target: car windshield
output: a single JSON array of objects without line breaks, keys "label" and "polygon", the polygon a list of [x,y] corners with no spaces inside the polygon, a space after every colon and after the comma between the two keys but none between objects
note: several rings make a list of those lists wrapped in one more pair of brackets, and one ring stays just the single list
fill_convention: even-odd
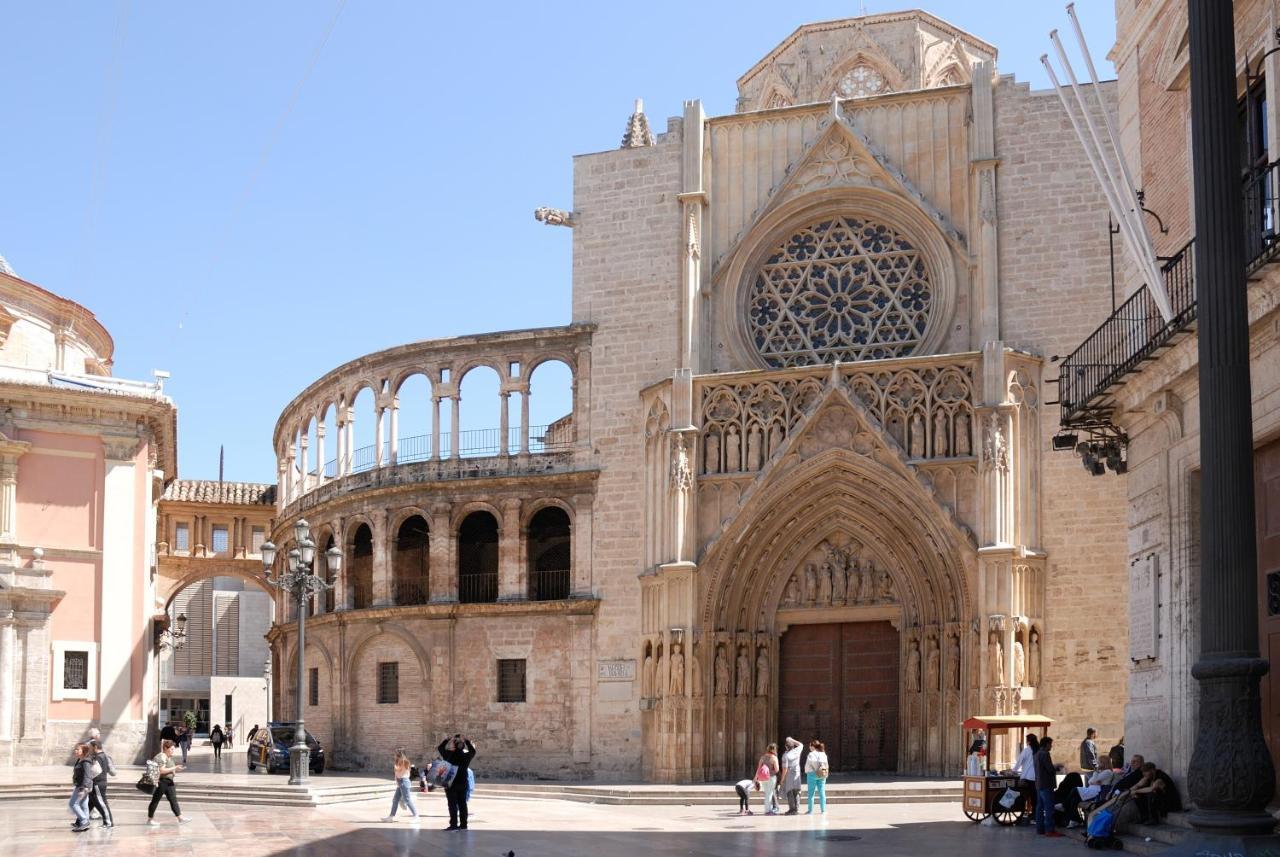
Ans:
[{"label": "car windshield", "polygon": [[[293,744],[295,739],[295,729],[291,726],[284,726],[282,727],[272,727],[272,734],[274,741],[289,746]],[[314,746],[316,743],[314,736],[307,732],[307,744]]]}]

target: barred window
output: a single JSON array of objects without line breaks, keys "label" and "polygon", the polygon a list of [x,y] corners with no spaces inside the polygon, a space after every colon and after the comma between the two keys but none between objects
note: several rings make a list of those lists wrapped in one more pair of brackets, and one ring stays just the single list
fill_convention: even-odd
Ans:
[{"label": "barred window", "polygon": [[251,534],[251,552],[255,554],[260,554],[262,545],[265,541],[265,528],[258,526],[253,526]]},{"label": "barred window", "polygon": [[398,662],[379,662],[378,667],[378,677],[377,700],[378,704],[398,704]]},{"label": "barred window", "polygon": [[319,705],[319,672],[318,668],[309,668],[309,685],[308,704],[313,707]]},{"label": "barred window", "polygon": [[181,550],[185,551],[190,549],[190,532],[188,523],[179,523],[175,525],[174,550]]},{"label": "barred window", "polygon": [[526,659],[499,659],[497,663],[498,679],[498,703],[522,703],[526,701]]},{"label": "barred window", "polygon": [[64,654],[63,689],[70,690],[88,690],[88,675],[89,655],[88,651],[66,651]]},{"label": "barred window", "polygon": [[229,547],[228,528],[224,525],[214,525],[212,528],[212,551],[217,554],[222,554],[227,552]]}]

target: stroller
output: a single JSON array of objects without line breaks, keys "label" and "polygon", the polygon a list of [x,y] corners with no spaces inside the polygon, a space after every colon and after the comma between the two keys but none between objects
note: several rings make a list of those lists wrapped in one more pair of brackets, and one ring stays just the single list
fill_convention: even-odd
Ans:
[{"label": "stroller", "polygon": [[1118,793],[1098,805],[1087,814],[1086,829],[1086,847],[1097,850],[1123,850],[1123,843],[1115,833],[1119,813],[1128,803],[1131,798],[1130,792],[1126,790]]}]

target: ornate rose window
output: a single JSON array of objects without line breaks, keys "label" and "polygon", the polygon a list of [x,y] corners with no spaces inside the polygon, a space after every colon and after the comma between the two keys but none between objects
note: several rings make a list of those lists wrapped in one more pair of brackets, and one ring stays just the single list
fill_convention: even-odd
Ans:
[{"label": "ornate rose window", "polygon": [[859,64],[844,74],[838,83],[836,89],[836,94],[843,98],[860,98],[885,93],[890,90],[889,84],[882,73],[870,65]]},{"label": "ornate rose window", "polygon": [[920,344],[926,332],[934,296],[928,270],[920,252],[898,232],[882,224],[851,216],[840,216],[801,229],[781,244],[768,258],[754,278],[748,296],[747,321],[750,340],[769,366],[777,368],[824,363],[907,356]]}]

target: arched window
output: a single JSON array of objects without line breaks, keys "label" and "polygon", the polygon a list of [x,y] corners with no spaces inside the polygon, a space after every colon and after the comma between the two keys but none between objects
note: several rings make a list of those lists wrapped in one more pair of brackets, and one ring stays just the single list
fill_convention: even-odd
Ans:
[{"label": "arched window", "polygon": [[842,76],[836,87],[836,94],[843,98],[858,98],[886,93],[891,90],[890,86],[884,75],[877,68],[865,63],[859,63],[852,68]]},{"label": "arched window", "polygon": [[373,552],[373,534],[368,524],[361,524],[355,532],[352,542],[348,577],[353,609],[364,609],[372,606],[373,600],[372,574]]},{"label": "arched window", "polygon": [[569,598],[571,582],[571,529],[569,516],[562,508],[548,507],[538,511],[529,523],[527,541],[529,596],[531,600],[556,600]]},{"label": "arched window", "polygon": [[855,216],[837,216],[801,229],[776,248],[756,274],[747,301],[747,323],[751,342],[771,368],[907,356],[921,341],[928,326],[933,294],[929,273],[922,256],[907,239],[888,226]]},{"label": "arched window", "polygon": [[429,599],[428,575],[429,567],[429,528],[425,519],[415,514],[405,520],[398,529],[393,560],[394,603],[398,605],[425,605]]},{"label": "arched window", "polygon": [[488,512],[479,511],[472,513],[465,518],[458,530],[458,548],[459,600],[463,603],[493,602],[497,600],[498,588],[498,525],[496,519]]}]

